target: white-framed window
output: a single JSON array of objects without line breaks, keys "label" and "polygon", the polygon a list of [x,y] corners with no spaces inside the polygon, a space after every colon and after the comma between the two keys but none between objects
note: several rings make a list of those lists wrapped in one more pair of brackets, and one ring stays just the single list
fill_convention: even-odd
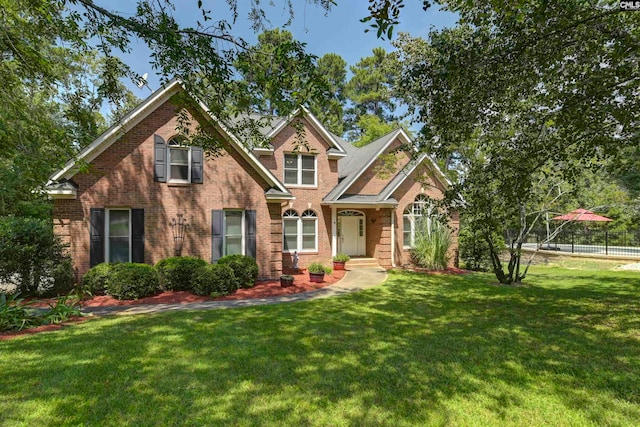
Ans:
[{"label": "white-framed window", "polygon": [[191,147],[182,145],[178,139],[174,138],[169,141],[168,154],[168,173],[167,182],[183,183],[187,183],[191,182]]},{"label": "white-framed window", "polygon": [[284,154],[284,181],[285,185],[291,185],[313,187],[317,186],[317,158],[315,155],[307,154]]},{"label": "white-framed window", "polygon": [[423,219],[427,221],[427,227],[429,229],[434,211],[434,206],[427,196],[420,194],[415,198],[413,203],[406,208],[403,214],[403,248],[413,248],[415,241],[415,235],[417,222]]},{"label": "white-framed window", "polygon": [[224,215],[223,230],[224,228],[223,247],[223,255],[245,254],[244,242],[245,242],[244,236],[245,234],[244,225],[245,227],[244,210],[225,210]]},{"label": "white-framed window", "polygon": [[105,214],[105,261],[110,263],[127,262],[131,262],[131,213],[130,209],[106,209]]},{"label": "white-framed window", "polygon": [[318,218],[315,212],[311,210],[305,210],[301,216],[294,210],[289,209],[283,215],[283,252],[317,252],[317,228]]}]

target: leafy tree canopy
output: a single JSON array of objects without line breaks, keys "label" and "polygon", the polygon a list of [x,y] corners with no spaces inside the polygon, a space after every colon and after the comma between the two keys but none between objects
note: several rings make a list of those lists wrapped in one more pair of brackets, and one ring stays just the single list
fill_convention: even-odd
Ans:
[{"label": "leafy tree canopy", "polygon": [[[0,0],[0,20],[3,24],[0,40],[0,79],[3,83],[0,90],[0,143],[3,147],[0,153],[0,215],[13,214],[39,216],[48,216],[48,206],[43,203],[42,188],[51,172],[60,166],[94,138],[107,124],[98,111],[105,98],[107,88],[114,106],[119,106],[124,98],[131,95],[118,80],[121,63],[115,58],[105,58],[83,43],[73,18],[66,15],[63,3],[37,0],[26,2]],[[114,80],[105,79],[104,75],[111,75]]]},{"label": "leafy tree canopy", "polygon": [[[460,20],[455,28],[431,31],[427,40],[415,39],[403,34],[397,42],[402,68],[398,87],[416,120],[422,123],[421,140],[425,149],[444,159],[454,153],[462,164],[465,176],[452,190],[450,200],[459,194],[468,225],[480,231],[489,244],[495,273],[501,283],[520,282],[527,272],[520,269],[521,244],[538,213],[529,211],[539,183],[558,178],[573,183],[581,171],[620,155],[624,148],[637,146],[639,75],[637,50],[640,34],[640,14],[621,12],[614,2],[583,2],[578,0],[558,2],[498,2],[488,1],[445,1],[445,8],[459,14]],[[510,244],[510,261],[505,272],[498,256],[500,249],[493,237],[506,226],[517,230]]]},{"label": "leafy tree canopy", "polygon": [[380,122],[386,122],[395,120],[394,113],[397,105],[393,95],[393,86],[398,68],[393,54],[387,53],[385,49],[379,47],[373,49],[372,56],[361,58],[355,65],[350,67],[352,76],[346,86],[346,94],[350,104],[347,114],[349,130],[348,138],[354,142],[369,132],[362,125],[371,124],[369,119],[360,120],[364,115],[377,116]]}]

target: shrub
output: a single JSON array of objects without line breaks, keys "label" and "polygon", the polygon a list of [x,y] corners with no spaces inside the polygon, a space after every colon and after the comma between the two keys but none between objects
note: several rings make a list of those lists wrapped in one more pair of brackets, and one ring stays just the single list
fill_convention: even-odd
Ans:
[{"label": "shrub", "polygon": [[66,294],[73,288],[74,276],[71,259],[66,252],[66,247],[59,238],[54,234],[51,222],[46,220],[33,218],[0,217],[0,282],[16,285],[16,291],[24,295],[45,294]]},{"label": "shrub", "polygon": [[107,287],[107,283],[110,278],[112,265],[108,263],[101,263],[90,269],[82,278],[82,286],[86,292],[92,295],[104,295]]},{"label": "shrub", "polygon": [[50,274],[52,285],[51,287],[41,287],[40,290],[41,295],[47,297],[54,296],[58,296],[62,297],[68,295],[77,288],[76,283],[75,275],[71,258],[69,256],[65,256],[50,270]]},{"label": "shrub", "polygon": [[236,278],[237,288],[251,288],[254,286],[258,276],[259,270],[255,259],[249,256],[241,255],[228,255],[218,259],[218,264],[228,265],[233,271]]},{"label": "shrub", "polygon": [[451,232],[446,225],[437,220],[424,218],[425,219],[418,220],[416,224],[414,248],[410,251],[413,261],[417,266],[434,270],[445,269],[448,265],[449,258],[448,251],[452,242]]},{"label": "shrub", "polygon": [[[475,232],[468,227],[461,227],[458,238],[459,250],[459,254],[460,258],[463,263],[464,268],[477,271],[492,271],[492,265],[490,257],[489,245],[480,233]],[[504,245],[504,239],[497,234],[495,240],[502,248]]]},{"label": "shrub", "polygon": [[185,256],[179,256],[177,257],[172,257],[161,260],[156,265],[160,278],[161,288],[168,290],[179,291],[183,290],[188,291],[192,291],[192,279],[195,272],[207,265],[207,262],[197,257]]},{"label": "shrub", "polygon": [[331,274],[333,270],[329,267],[325,267],[322,263],[318,262],[314,262],[307,267],[308,272],[311,273],[320,273]]},{"label": "shrub", "polygon": [[237,289],[235,276],[233,270],[229,265],[223,264],[210,264],[201,268],[194,274],[193,281],[193,293],[197,295],[204,295],[219,296],[229,294]]},{"label": "shrub", "polygon": [[106,282],[106,293],[118,299],[123,300],[137,299],[157,294],[159,290],[159,277],[156,269],[152,266],[146,264],[134,263],[120,263],[111,265],[109,278]]}]

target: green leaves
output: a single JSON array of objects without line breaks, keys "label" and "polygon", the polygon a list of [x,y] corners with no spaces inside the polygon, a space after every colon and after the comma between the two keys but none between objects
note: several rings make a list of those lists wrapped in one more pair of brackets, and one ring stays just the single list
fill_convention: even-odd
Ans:
[{"label": "green leaves", "polygon": [[493,236],[510,226],[519,231],[511,251],[512,258],[505,275],[496,255],[494,268],[499,278],[508,282],[521,280],[524,275],[519,273],[519,246],[538,213],[530,211],[532,201],[538,199],[538,184],[546,170],[559,179],[570,180],[583,169],[594,167],[606,159],[620,156],[624,147],[638,145],[634,132],[640,122],[640,70],[635,52],[640,36],[640,14],[621,14],[603,3],[589,4],[580,1],[546,2],[467,2],[463,0],[447,2],[447,9],[460,14],[460,23],[454,28],[431,31],[427,41],[401,35],[397,42],[401,67],[398,89],[416,120],[422,123],[421,140],[424,149],[444,159],[454,156],[458,159],[458,169],[464,172],[463,179],[451,192],[463,195],[465,202],[464,214],[467,224],[483,234],[495,252],[498,246]]},{"label": "green leaves", "polygon": [[[393,30],[395,25],[399,24],[399,20],[401,11],[404,6],[404,0],[369,0],[369,4],[368,8],[370,15],[359,20],[363,23],[373,22],[370,25],[371,29],[376,30],[376,36],[382,39],[386,38],[391,39],[393,35]],[[427,10],[431,5],[431,1],[423,0],[423,10]],[[365,29],[365,32],[369,32],[370,29]]]}]

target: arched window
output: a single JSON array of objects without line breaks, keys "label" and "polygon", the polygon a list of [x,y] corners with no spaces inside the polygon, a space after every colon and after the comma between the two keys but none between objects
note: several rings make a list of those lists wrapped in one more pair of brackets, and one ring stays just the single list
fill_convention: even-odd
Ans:
[{"label": "arched window", "polygon": [[406,248],[410,248],[414,246],[416,228],[418,221],[427,221],[427,228],[429,231],[435,207],[426,195],[420,194],[415,199],[413,203],[406,208],[403,214],[403,246]]},{"label": "arched window", "polygon": [[284,211],[283,218],[283,252],[313,252],[317,251],[317,216],[315,212],[311,210],[305,210],[300,217],[295,210],[291,210]]}]

